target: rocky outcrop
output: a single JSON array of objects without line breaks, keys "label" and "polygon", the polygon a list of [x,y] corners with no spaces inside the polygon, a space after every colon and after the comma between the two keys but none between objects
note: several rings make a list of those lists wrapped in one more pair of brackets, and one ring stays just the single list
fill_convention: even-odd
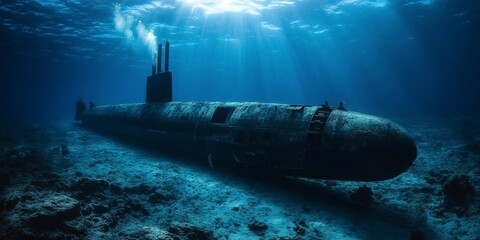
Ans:
[{"label": "rocky outcrop", "polygon": [[361,187],[360,187],[353,193],[352,193],[350,197],[352,201],[353,201],[365,204],[369,204],[373,203],[373,193],[371,189],[365,185]]},{"label": "rocky outcrop", "polygon": [[102,179],[90,178],[81,178],[76,182],[72,185],[70,186],[70,190],[76,192],[77,195],[79,199],[86,199],[86,198],[94,196],[95,194],[104,192],[109,189],[110,185],[108,181]]},{"label": "rocky outcrop", "polygon": [[80,215],[80,202],[74,198],[58,192],[46,191],[39,191],[35,188],[30,188],[26,187],[23,191],[13,192],[5,197],[5,210],[8,214],[5,218],[1,227],[3,232],[0,234],[0,238],[7,236],[11,239],[56,239],[69,238],[74,239],[74,236],[81,236],[83,231],[69,226],[67,222],[77,219]]},{"label": "rocky outcrop", "polygon": [[249,230],[256,234],[256,235],[263,236],[268,228],[268,226],[264,223],[257,220],[252,220],[248,225]]},{"label": "rocky outcrop", "polygon": [[188,223],[184,223],[174,222],[168,228],[168,232],[177,236],[181,239],[196,240],[208,240],[215,239],[213,236],[213,232],[211,231],[200,228]]},{"label": "rocky outcrop", "polygon": [[29,200],[23,201],[15,207],[14,211],[23,221],[26,227],[41,230],[49,230],[57,228],[65,221],[74,219],[80,216],[80,204],[77,200],[63,194],[51,192],[47,192]]}]

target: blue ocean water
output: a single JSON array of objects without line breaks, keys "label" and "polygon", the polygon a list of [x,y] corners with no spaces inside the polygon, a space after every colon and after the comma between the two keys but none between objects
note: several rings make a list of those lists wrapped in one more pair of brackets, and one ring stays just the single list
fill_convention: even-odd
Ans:
[{"label": "blue ocean water", "polygon": [[64,119],[73,117],[75,101],[82,98],[86,101],[94,101],[97,105],[140,102],[144,101],[146,78],[151,72],[152,54],[158,44],[169,40],[171,44],[170,64],[174,82],[174,101],[253,101],[319,105],[328,100],[333,106],[344,100],[348,109],[383,116],[456,115],[478,115],[480,82],[480,2],[473,0],[199,0],[148,0],[118,2],[74,0],[31,0],[19,1],[1,0],[0,8],[1,83],[0,87],[1,121]]}]

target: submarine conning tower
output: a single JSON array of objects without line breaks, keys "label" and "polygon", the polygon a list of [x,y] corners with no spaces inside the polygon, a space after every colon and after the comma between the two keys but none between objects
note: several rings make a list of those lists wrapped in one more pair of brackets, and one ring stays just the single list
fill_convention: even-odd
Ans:
[{"label": "submarine conning tower", "polygon": [[169,71],[169,49],[170,45],[167,39],[165,45],[165,67],[166,68],[162,69],[162,44],[160,43],[158,47],[157,58],[157,65],[155,68],[155,58],[153,58],[152,65],[152,75],[147,77],[146,90],[146,103],[172,102],[172,72]]}]

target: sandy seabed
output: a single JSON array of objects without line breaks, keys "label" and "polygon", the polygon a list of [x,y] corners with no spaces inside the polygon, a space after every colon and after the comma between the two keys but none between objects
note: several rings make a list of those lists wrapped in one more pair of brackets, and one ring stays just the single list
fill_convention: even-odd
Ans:
[{"label": "sandy seabed", "polygon": [[[279,239],[480,239],[480,118],[442,119],[429,118],[421,120],[396,120],[411,133],[417,144],[419,154],[414,164],[408,171],[393,179],[379,182],[344,182],[242,174],[210,168],[207,159],[199,162],[173,158],[138,146],[85,129],[81,124],[65,121],[29,125],[19,128],[4,128],[0,134],[0,239]],[[371,190],[374,195],[358,198],[358,188]]]}]

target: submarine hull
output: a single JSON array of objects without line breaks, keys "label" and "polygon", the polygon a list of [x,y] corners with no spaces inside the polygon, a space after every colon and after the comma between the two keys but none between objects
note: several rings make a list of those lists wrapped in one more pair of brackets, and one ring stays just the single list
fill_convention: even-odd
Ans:
[{"label": "submarine hull", "polygon": [[202,156],[213,167],[217,165],[226,165],[243,168],[253,168],[293,176],[324,179],[358,181],[376,181],[392,178],[404,172],[412,163],[416,157],[417,152],[415,144],[407,132],[398,125],[388,120],[374,116],[336,109],[326,106],[314,106],[245,102],[156,102],[145,103],[99,106],[85,110],[81,119],[86,126],[130,138],[135,141],[146,142],[166,151],[191,154]]},{"label": "submarine hull", "polygon": [[81,99],[77,103],[76,120],[81,120],[88,126],[99,130],[129,137],[137,142],[141,142],[156,146],[164,151],[205,157],[211,166],[222,165],[266,171],[293,176],[339,180],[364,181],[374,181],[392,178],[404,172],[416,158],[417,150],[414,142],[407,132],[397,124],[385,119],[369,115],[347,111],[342,104],[336,109],[331,107],[326,103],[320,106],[295,105],[251,102],[172,102],[172,74],[169,70],[169,41],[165,45],[165,66],[163,72],[161,64],[162,44],[158,46],[157,67],[152,63],[152,75],[147,78],[146,103],[114,105],[86,108]]}]

